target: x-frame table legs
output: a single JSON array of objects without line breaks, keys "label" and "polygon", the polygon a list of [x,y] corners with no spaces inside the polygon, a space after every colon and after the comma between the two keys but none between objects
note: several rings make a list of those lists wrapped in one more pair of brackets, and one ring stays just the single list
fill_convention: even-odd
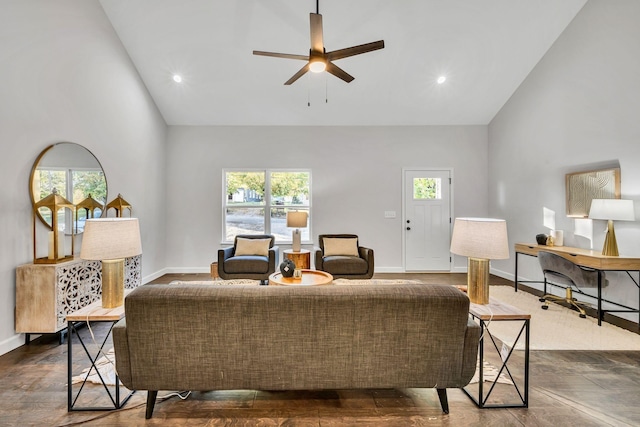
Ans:
[{"label": "x-frame table legs", "polygon": [[[479,408],[511,408],[528,407],[529,373],[529,333],[530,319],[507,320],[498,320],[494,319],[493,321],[518,321],[523,323],[514,342],[514,346],[510,349],[507,355],[503,358],[499,347],[495,339],[488,329],[489,322],[479,319],[482,333],[479,343],[479,368],[478,396],[477,398],[468,391],[466,387],[462,389],[476,404]],[[489,337],[494,348],[501,358],[502,364],[495,379],[491,384],[488,392],[484,395],[484,370],[483,366],[484,356],[484,342],[486,337]],[[520,403],[488,404],[488,400],[494,390],[500,376],[505,372],[513,383],[513,386],[518,395]],[[515,349],[515,345],[524,333],[525,338],[524,361],[524,383],[521,389],[515,380],[508,365],[508,363]]]},{"label": "x-frame table legs", "polygon": [[[112,320],[108,331],[103,340],[95,356],[92,356],[82,337],[77,333],[76,324],[84,322],[80,322],[68,321],[68,335],[67,339],[68,343],[68,412],[77,411],[104,411],[118,409],[123,407],[136,390],[130,392],[121,402],[120,397],[120,383],[117,374],[115,377],[115,393],[113,394],[98,368],[96,363],[100,356],[116,322]],[[77,407],[76,403],[87,382],[88,377],[94,372],[97,374],[113,406],[89,407]],[[72,348],[73,335],[74,331],[92,365],[91,366],[74,398],[72,378],[73,376],[72,369],[73,365]]]}]

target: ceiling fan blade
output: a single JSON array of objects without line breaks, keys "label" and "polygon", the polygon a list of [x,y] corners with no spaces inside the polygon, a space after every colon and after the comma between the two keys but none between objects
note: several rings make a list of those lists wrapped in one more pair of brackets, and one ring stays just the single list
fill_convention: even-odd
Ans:
[{"label": "ceiling fan blade", "polygon": [[384,40],[380,40],[378,41],[369,43],[351,47],[337,50],[327,53],[326,56],[329,61],[336,60],[365,53],[385,48],[384,47]]},{"label": "ceiling fan blade", "polygon": [[308,63],[303,67],[288,80],[283,84],[285,85],[290,85],[293,83],[309,71],[309,63]]},{"label": "ceiling fan blade", "polygon": [[290,59],[303,60],[308,61],[310,56],[304,55],[287,54],[281,53],[267,52],[254,50],[253,53],[254,55],[265,56],[283,58]]},{"label": "ceiling fan blade", "polygon": [[324,53],[323,36],[322,15],[313,13],[310,13],[310,29],[311,49],[312,51]]},{"label": "ceiling fan blade", "polygon": [[343,80],[348,83],[349,83],[354,80],[354,77],[349,74],[331,62],[327,62],[326,67],[326,71],[335,76]]}]

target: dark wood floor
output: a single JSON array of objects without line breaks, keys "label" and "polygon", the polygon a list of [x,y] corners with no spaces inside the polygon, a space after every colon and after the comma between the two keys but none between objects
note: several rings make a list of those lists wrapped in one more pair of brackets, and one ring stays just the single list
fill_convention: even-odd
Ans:
[{"label": "dark wood floor", "polygon": [[[53,426],[76,425],[125,426],[146,425],[175,426],[486,426],[640,426],[640,406],[637,402],[640,391],[640,352],[548,351],[531,351],[530,407],[526,409],[478,409],[461,390],[449,390],[450,413],[446,415],[441,412],[436,391],[431,389],[375,390],[339,390],[295,392],[240,391],[194,392],[185,400],[173,397],[157,403],[152,420],[144,420],[144,404],[147,393],[136,393],[122,410],[109,412],[67,412],[67,346],[59,346],[55,337],[43,337],[0,357],[0,426]],[[429,283],[465,284],[465,274],[381,275],[375,277],[418,279]],[[83,392],[84,399],[93,404],[104,403],[99,386],[89,385]],[[167,283],[173,280],[204,280],[208,275],[181,275],[165,275],[154,283]],[[74,370],[80,371],[86,364],[80,353],[80,346],[75,346],[73,360]],[[500,399],[514,395],[510,386],[500,385],[496,395]],[[512,371],[523,365],[522,355],[517,352]],[[97,338],[106,332],[104,325],[93,326]],[[492,277],[491,284],[508,284],[503,279]],[[89,330],[85,327],[79,333],[90,341]],[[477,384],[469,390],[476,392]],[[74,346],[78,338],[73,336]]]}]

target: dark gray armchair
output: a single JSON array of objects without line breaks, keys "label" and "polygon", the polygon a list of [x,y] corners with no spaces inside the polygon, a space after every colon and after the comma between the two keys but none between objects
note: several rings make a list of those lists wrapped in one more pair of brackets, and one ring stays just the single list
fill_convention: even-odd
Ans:
[{"label": "dark gray armchair", "polygon": [[319,246],[315,252],[315,268],[329,273],[335,278],[358,279],[370,279],[374,273],[374,250],[359,246],[358,236],[353,234],[321,234],[318,238]]},{"label": "dark gray armchair", "polygon": [[260,280],[262,284],[266,284],[270,274],[274,273],[278,264],[279,256],[279,248],[274,246],[275,238],[273,235],[237,235],[234,240],[234,246],[218,250],[218,273],[221,278],[226,280],[235,279],[249,279]]}]

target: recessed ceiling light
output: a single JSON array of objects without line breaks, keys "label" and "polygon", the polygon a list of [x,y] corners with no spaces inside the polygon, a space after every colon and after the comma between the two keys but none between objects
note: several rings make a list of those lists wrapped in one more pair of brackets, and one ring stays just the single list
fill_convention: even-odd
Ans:
[{"label": "recessed ceiling light", "polygon": [[444,76],[440,76],[439,78],[438,76],[437,82],[438,84],[442,84],[446,81],[446,77]]},{"label": "recessed ceiling light", "polygon": [[182,77],[180,75],[176,74],[172,76],[174,77],[173,78],[174,82],[179,83],[183,82],[182,81]]}]

